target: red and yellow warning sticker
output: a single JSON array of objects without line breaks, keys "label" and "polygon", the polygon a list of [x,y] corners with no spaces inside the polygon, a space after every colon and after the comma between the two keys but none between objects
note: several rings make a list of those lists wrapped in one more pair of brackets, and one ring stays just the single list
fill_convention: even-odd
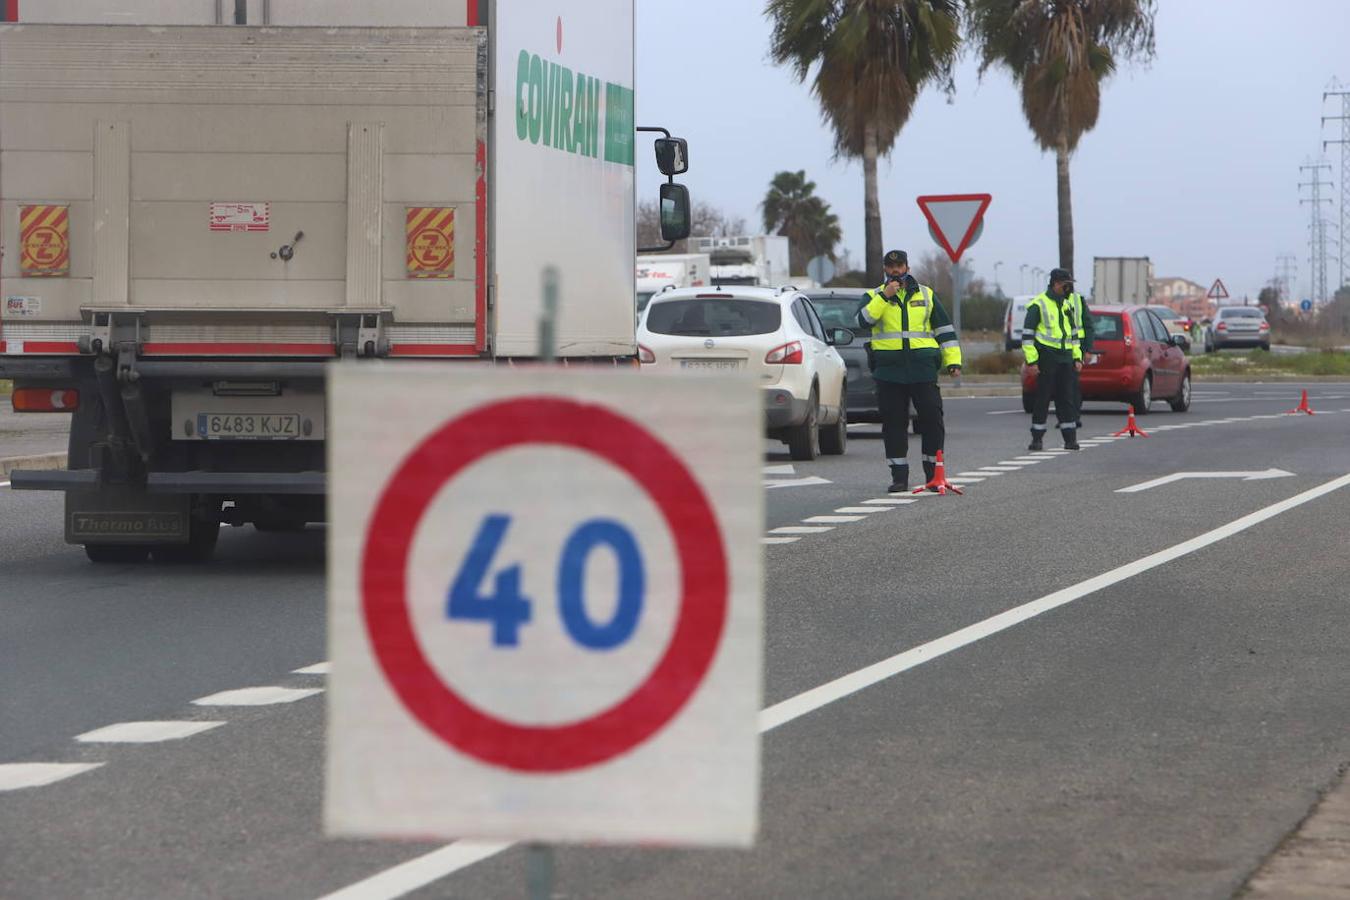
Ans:
[{"label": "red and yellow warning sticker", "polygon": [[62,205],[30,205],[20,207],[20,241],[21,255],[20,268],[22,277],[65,277],[69,275],[70,261],[69,226],[69,207]]},{"label": "red and yellow warning sticker", "polygon": [[408,278],[454,278],[454,209],[449,207],[408,207],[406,225],[407,257],[406,270]]}]

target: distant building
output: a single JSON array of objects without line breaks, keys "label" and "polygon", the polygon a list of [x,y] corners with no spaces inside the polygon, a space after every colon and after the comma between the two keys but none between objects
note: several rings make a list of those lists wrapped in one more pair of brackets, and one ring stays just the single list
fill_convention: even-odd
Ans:
[{"label": "distant building", "polygon": [[1152,280],[1152,297],[1154,302],[1167,306],[1183,316],[1191,318],[1205,318],[1212,314],[1213,305],[1207,296],[1207,288],[1199,283],[1181,277],[1159,277]]}]

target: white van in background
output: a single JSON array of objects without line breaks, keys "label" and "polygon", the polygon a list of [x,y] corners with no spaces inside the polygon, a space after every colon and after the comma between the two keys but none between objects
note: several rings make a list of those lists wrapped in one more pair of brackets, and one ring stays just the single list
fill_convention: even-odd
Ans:
[{"label": "white van in background", "polygon": [[1012,297],[1005,312],[1005,350],[1010,351],[1020,348],[1022,341],[1022,329],[1025,319],[1028,305],[1038,294],[1025,294]]}]

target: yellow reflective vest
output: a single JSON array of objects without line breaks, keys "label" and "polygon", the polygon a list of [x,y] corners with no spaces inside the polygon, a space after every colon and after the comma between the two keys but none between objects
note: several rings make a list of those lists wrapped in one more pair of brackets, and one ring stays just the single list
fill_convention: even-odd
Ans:
[{"label": "yellow reflective vest", "polygon": [[874,351],[941,350],[941,367],[962,366],[962,356],[956,332],[943,310],[937,315],[938,325],[934,327],[934,312],[937,307],[931,286],[919,284],[917,290],[888,300],[879,288],[867,292],[868,302],[862,311],[862,319],[871,325],[871,346]]},{"label": "yellow reflective vest", "polygon": [[1038,319],[1034,333],[1023,332],[1023,351],[1027,364],[1036,364],[1040,355],[1037,344],[1053,350],[1071,353],[1074,360],[1083,359],[1082,343],[1086,335],[1084,323],[1084,304],[1080,295],[1072,293],[1066,298],[1062,306],[1043,292],[1028,304],[1028,311],[1034,306],[1038,313]]}]

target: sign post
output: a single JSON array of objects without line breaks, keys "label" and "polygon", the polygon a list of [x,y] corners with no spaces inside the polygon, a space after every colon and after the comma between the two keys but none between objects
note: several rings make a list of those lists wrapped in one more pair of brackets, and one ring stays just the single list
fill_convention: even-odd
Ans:
[{"label": "sign post", "polygon": [[762,606],[759,399],[753,383],[731,377],[675,378],[603,371],[468,369],[450,364],[407,371],[341,363],[333,368],[329,573],[331,676],[325,822],[331,836],[450,837],[550,842],[747,846],[757,829]]},{"label": "sign post", "polygon": [[953,324],[959,334],[961,328],[960,304],[964,290],[963,273],[960,265],[961,257],[968,248],[978,241],[983,232],[983,217],[992,200],[992,194],[930,195],[915,198],[928,223],[930,236],[946,253],[953,264],[953,281],[952,314]]}]

